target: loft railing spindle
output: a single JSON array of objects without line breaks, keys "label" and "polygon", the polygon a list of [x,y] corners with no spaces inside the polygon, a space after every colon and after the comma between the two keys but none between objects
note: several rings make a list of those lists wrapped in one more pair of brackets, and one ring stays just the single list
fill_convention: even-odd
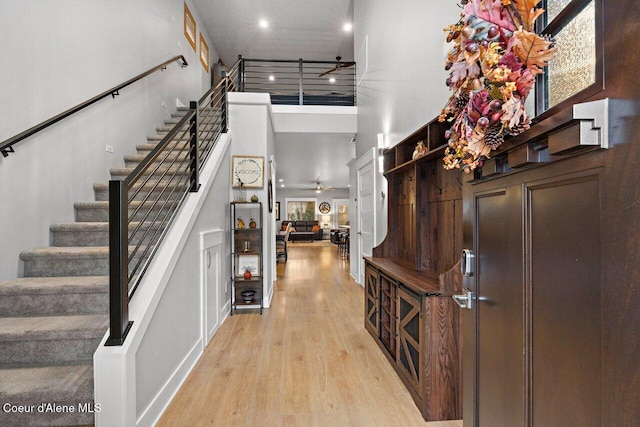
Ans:
[{"label": "loft railing spindle", "polygon": [[299,77],[299,105],[303,105],[304,103],[303,81],[303,60],[301,57],[299,60],[299,73],[298,71]]}]

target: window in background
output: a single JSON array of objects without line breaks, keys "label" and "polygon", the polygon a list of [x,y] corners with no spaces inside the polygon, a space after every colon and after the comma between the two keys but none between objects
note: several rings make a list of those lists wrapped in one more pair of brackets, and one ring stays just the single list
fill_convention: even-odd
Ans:
[{"label": "window in background", "polygon": [[350,225],[349,218],[349,211],[348,207],[349,199],[334,199],[334,209],[336,217],[336,223],[337,227],[346,226]]},{"label": "window in background", "polygon": [[554,37],[558,50],[549,64],[545,73],[538,78],[537,85],[537,114],[539,115],[561,104],[565,101],[570,104],[581,101],[602,88],[601,79],[602,69],[597,53],[600,45],[598,30],[598,24],[600,17],[597,8],[601,0],[546,0],[546,15],[539,21],[539,25],[544,27],[540,33],[550,35]]},{"label": "window in background", "polygon": [[286,213],[286,219],[290,221],[306,220],[309,221],[315,220],[315,216],[317,199],[286,199],[287,212]]}]

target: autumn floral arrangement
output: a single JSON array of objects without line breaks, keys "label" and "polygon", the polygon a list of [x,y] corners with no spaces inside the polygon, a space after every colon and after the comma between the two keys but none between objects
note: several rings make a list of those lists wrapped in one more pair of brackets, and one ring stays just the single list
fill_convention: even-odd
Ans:
[{"label": "autumn floral arrangement", "polygon": [[455,42],[448,55],[445,69],[451,71],[446,83],[453,92],[439,118],[441,122],[447,121],[453,124],[445,133],[448,143],[444,158],[444,169],[462,168],[465,172],[470,172],[484,163],[492,151],[502,144],[506,135],[518,135],[530,127],[530,119],[526,113],[524,103],[535,82],[535,76],[541,73],[556,51],[553,40],[548,37],[536,34],[533,29],[535,21],[545,10],[537,7],[540,0],[462,0],[463,12],[458,22],[445,28],[448,42]]}]

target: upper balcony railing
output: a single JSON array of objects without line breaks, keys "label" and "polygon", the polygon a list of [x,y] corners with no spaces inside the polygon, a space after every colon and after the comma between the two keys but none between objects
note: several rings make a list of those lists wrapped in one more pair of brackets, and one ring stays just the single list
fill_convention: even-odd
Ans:
[{"label": "upper balcony railing", "polygon": [[231,82],[230,91],[261,93],[270,93],[272,104],[299,105],[319,105],[356,106],[355,80],[356,76],[356,62],[333,61],[283,60],[247,59],[240,56],[239,60],[229,74]]}]

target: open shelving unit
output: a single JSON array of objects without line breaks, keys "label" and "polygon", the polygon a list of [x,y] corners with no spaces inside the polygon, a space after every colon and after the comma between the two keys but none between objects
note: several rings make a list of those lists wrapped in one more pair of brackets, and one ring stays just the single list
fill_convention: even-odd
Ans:
[{"label": "open shelving unit", "polygon": [[[462,183],[466,178],[457,171],[445,171],[441,160],[448,143],[443,135],[451,124],[436,119],[428,123],[394,146],[383,151],[384,174],[388,181],[388,232],[384,241],[373,249],[372,256],[365,258],[365,325],[407,388],[426,421],[460,419],[462,410],[461,387],[460,311],[450,296],[460,291],[461,283],[458,262],[462,247]],[[427,152],[414,159],[412,155],[421,141]]]},{"label": "open shelving unit", "polygon": [[[230,209],[231,274],[232,292],[232,316],[238,309],[259,309],[261,315],[263,308],[263,257],[262,218],[262,202],[230,202]],[[245,278],[244,273],[245,269],[250,269],[252,273],[250,278]],[[244,292],[253,292],[252,297],[245,297]],[[244,224],[240,226],[240,218]]]}]

